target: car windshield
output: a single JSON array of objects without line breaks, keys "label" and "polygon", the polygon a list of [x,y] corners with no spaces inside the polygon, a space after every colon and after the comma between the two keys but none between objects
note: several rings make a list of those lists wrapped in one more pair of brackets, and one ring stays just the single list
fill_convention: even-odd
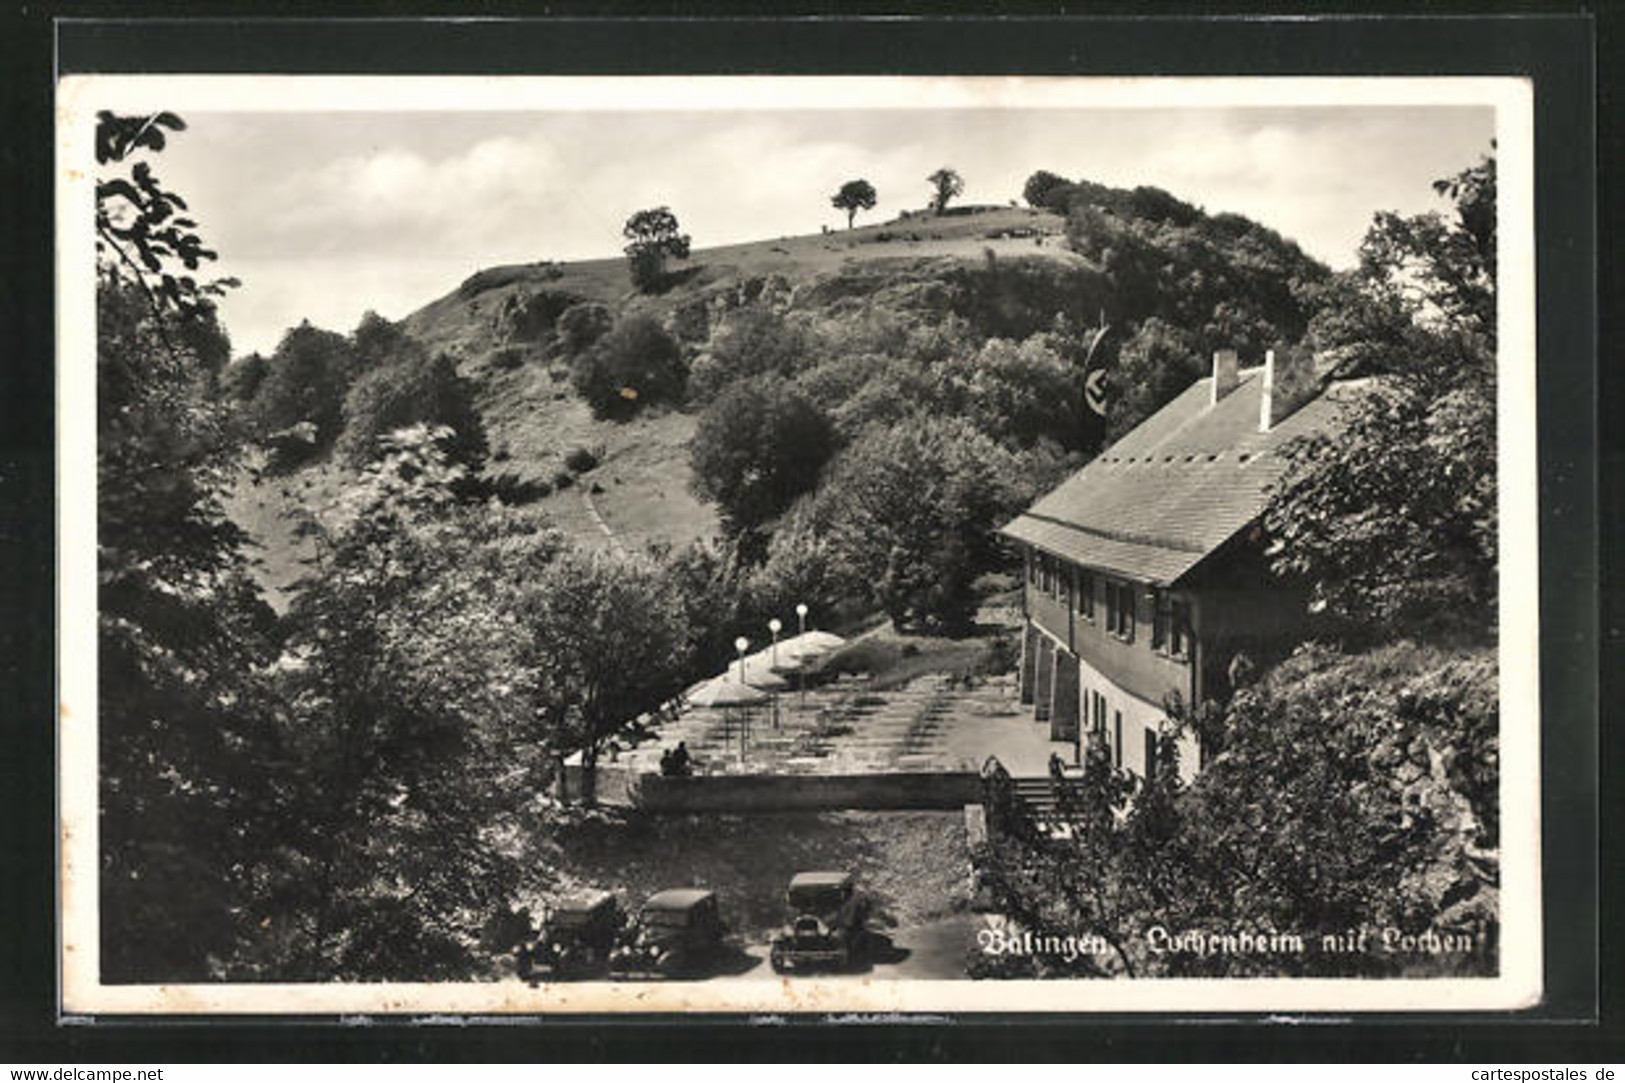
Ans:
[{"label": "car windshield", "polygon": [[841,887],[832,885],[815,885],[793,887],[788,894],[791,907],[804,912],[825,912],[839,908],[844,900],[844,892]]},{"label": "car windshield", "polygon": [[585,926],[590,923],[595,911],[589,910],[559,910],[553,915],[551,924],[561,928],[573,928]]},{"label": "car windshield", "polygon": [[688,912],[680,910],[644,910],[642,917],[643,924],[654,927],[665,928],[684,928],[688,923]]}]

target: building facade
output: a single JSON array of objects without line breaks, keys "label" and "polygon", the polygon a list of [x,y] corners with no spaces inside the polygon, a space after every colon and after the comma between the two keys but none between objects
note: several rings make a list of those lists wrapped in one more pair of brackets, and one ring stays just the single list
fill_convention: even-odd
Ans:
[{"label": "building facade", "polygon": [[[1303,634],[1304,593],[1270,575],[1257,524],[1273,486],[1285,470],[1284,448],[1300,436],[1335,435],[1350,403],[1369,382],[1326,380],[1310,356],[1266,354],[1263,366],[1242,370],[1233,351],[1216,353],[1212,375],[1197,382],[1002,529],[1025,552],[1024,629],[1020,675],[1020,699],[1050,724],[1052,740],[1073,742],[1080,753],[1096,747],[1114,763],[1143,778],[1154,773],[1156,736],[1166,724],[1170,695],[1187,705],[1201,704],[1227,675],[1236,655],[1274,649]],[[1201,767],[1203,749],[1189,730],[1179,738],[1179,773],[1189,780]]]}]

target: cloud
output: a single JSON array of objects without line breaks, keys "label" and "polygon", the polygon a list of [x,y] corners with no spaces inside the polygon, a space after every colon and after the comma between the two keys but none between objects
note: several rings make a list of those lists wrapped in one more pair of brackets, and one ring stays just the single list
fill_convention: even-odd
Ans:
[{"label": "cloud", "polygon": [[846,180],[862,176],[877,187],[879,205],[859,221],[882,221],[928,201],[927,173],[946,163],[964,174],[966,202],[999,203],[1019,197],[1025,177],[1038,168],[1116,185],[1154,184],[1209,210],[1243,213],[1298,241],[1315,256],[1346,267],[1375,210],[1414,212],[1435,204],[1429,181],[1468,166],[1487,147],[1493,125],[1488,109],[1281,109],[797,110],[770,112],[188,114],[190,129],[163,157],[164,180],[192,200],[208,238],[222,254],[219,270],[245,282],[222,310],[239,349],[266,349],[303,317],[339,329],[350,329],[368,307],[396,317],[449,290],[475,269],[500,263],[616,256],[625,217],[646,206],[669,205],[699,248],[845,225],[828,198]]}]

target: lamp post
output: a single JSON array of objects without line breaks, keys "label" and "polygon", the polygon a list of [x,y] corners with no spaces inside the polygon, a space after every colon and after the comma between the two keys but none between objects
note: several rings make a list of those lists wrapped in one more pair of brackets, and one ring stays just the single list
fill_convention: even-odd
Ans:
[{"label": "lamp post", "polygon": [[[770,671],[776,671],[778,667],[777,650],[778,635],[782,627],[782,622],[774,616],[768,623],[771,639]],[[773,725],[775,730],[780,729],[780,723],[777,694],[775,690],[772,694],[773,714]]]},{"label": "lamp post", "polygon": [[[742,688],[747,687],[746,680],[746,672],[744,658],[745,652],[749,646],[748,638],[739,635],[734,642],[739,663],[739,677]],[[745,758],[748,722],[748,716],[742,712],[741,717],[741,734],[740,755],[742,764]]]},{"label": "lamp post", "polygon": [[[806,630],[806,619],[808,612],[808,606],[804,603],[798,603],[795,609],[797,615],[802,646],[802,651],[807,650],[804,638]],[[798,684],[800,707],[805,710],[805,667],[801,665],[798,669]]]}]

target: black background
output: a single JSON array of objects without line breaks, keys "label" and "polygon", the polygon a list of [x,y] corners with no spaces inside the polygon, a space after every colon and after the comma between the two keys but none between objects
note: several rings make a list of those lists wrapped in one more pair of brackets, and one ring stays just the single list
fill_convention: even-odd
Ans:
[{"label": "black background", "polygon": [[[4,70],[4,244],[0,248],[0,706],[6,724],[0,762],[0,1062],[43,1065],[247,1060],[814,1059],[1392,1060],[1625,1061],[1617,922],[1598,924],[1620,892],[1620,835],[1596,830],[1619,804],[1617,785],[1599,806],[1598,781],[1619,769],[1618,734],[1604,723],[1618,714],[1625,601],[1619,589],[1625,435],[1616,352],[1597,365],[1597,238],[1622,236],[1615,204],[1596,205],[1595,118],[1603,120],[1602,191],[1619,170],[1620,136],[1611,83],[1595,86],[1594,54],[1619,48],[1614,11],[1499,4],[1487,16],[1453,4],[1388,5],[1430,18],[1302,18],[1306,5],[1091,5],[1086,18],[1055,17],[1058,6],[936,7],[932,18],[861,18],[862,12],[769,20],[690,5],[569,5],[378,3],[11,3],[0,16],[0,70]],[[1543,844],[1548,1000],[1537,1011],[1516,1015],[1272,1019],[1044,1017],[901,1019],[833,1028],[824,1020],[545,1020],[526,1025],[340,1027],[326,1020],[180,1021],[57,1020],[53,867],[54,763],[53,191],[53,77],[74,72],[674,74],[950,74],[1526,75],[1534,79],[1542,572]],[[1603,253],[1604,342],[1619,343],[1618,261]],[[426,24],[419,17],[451,14],[477,20]]]}]

